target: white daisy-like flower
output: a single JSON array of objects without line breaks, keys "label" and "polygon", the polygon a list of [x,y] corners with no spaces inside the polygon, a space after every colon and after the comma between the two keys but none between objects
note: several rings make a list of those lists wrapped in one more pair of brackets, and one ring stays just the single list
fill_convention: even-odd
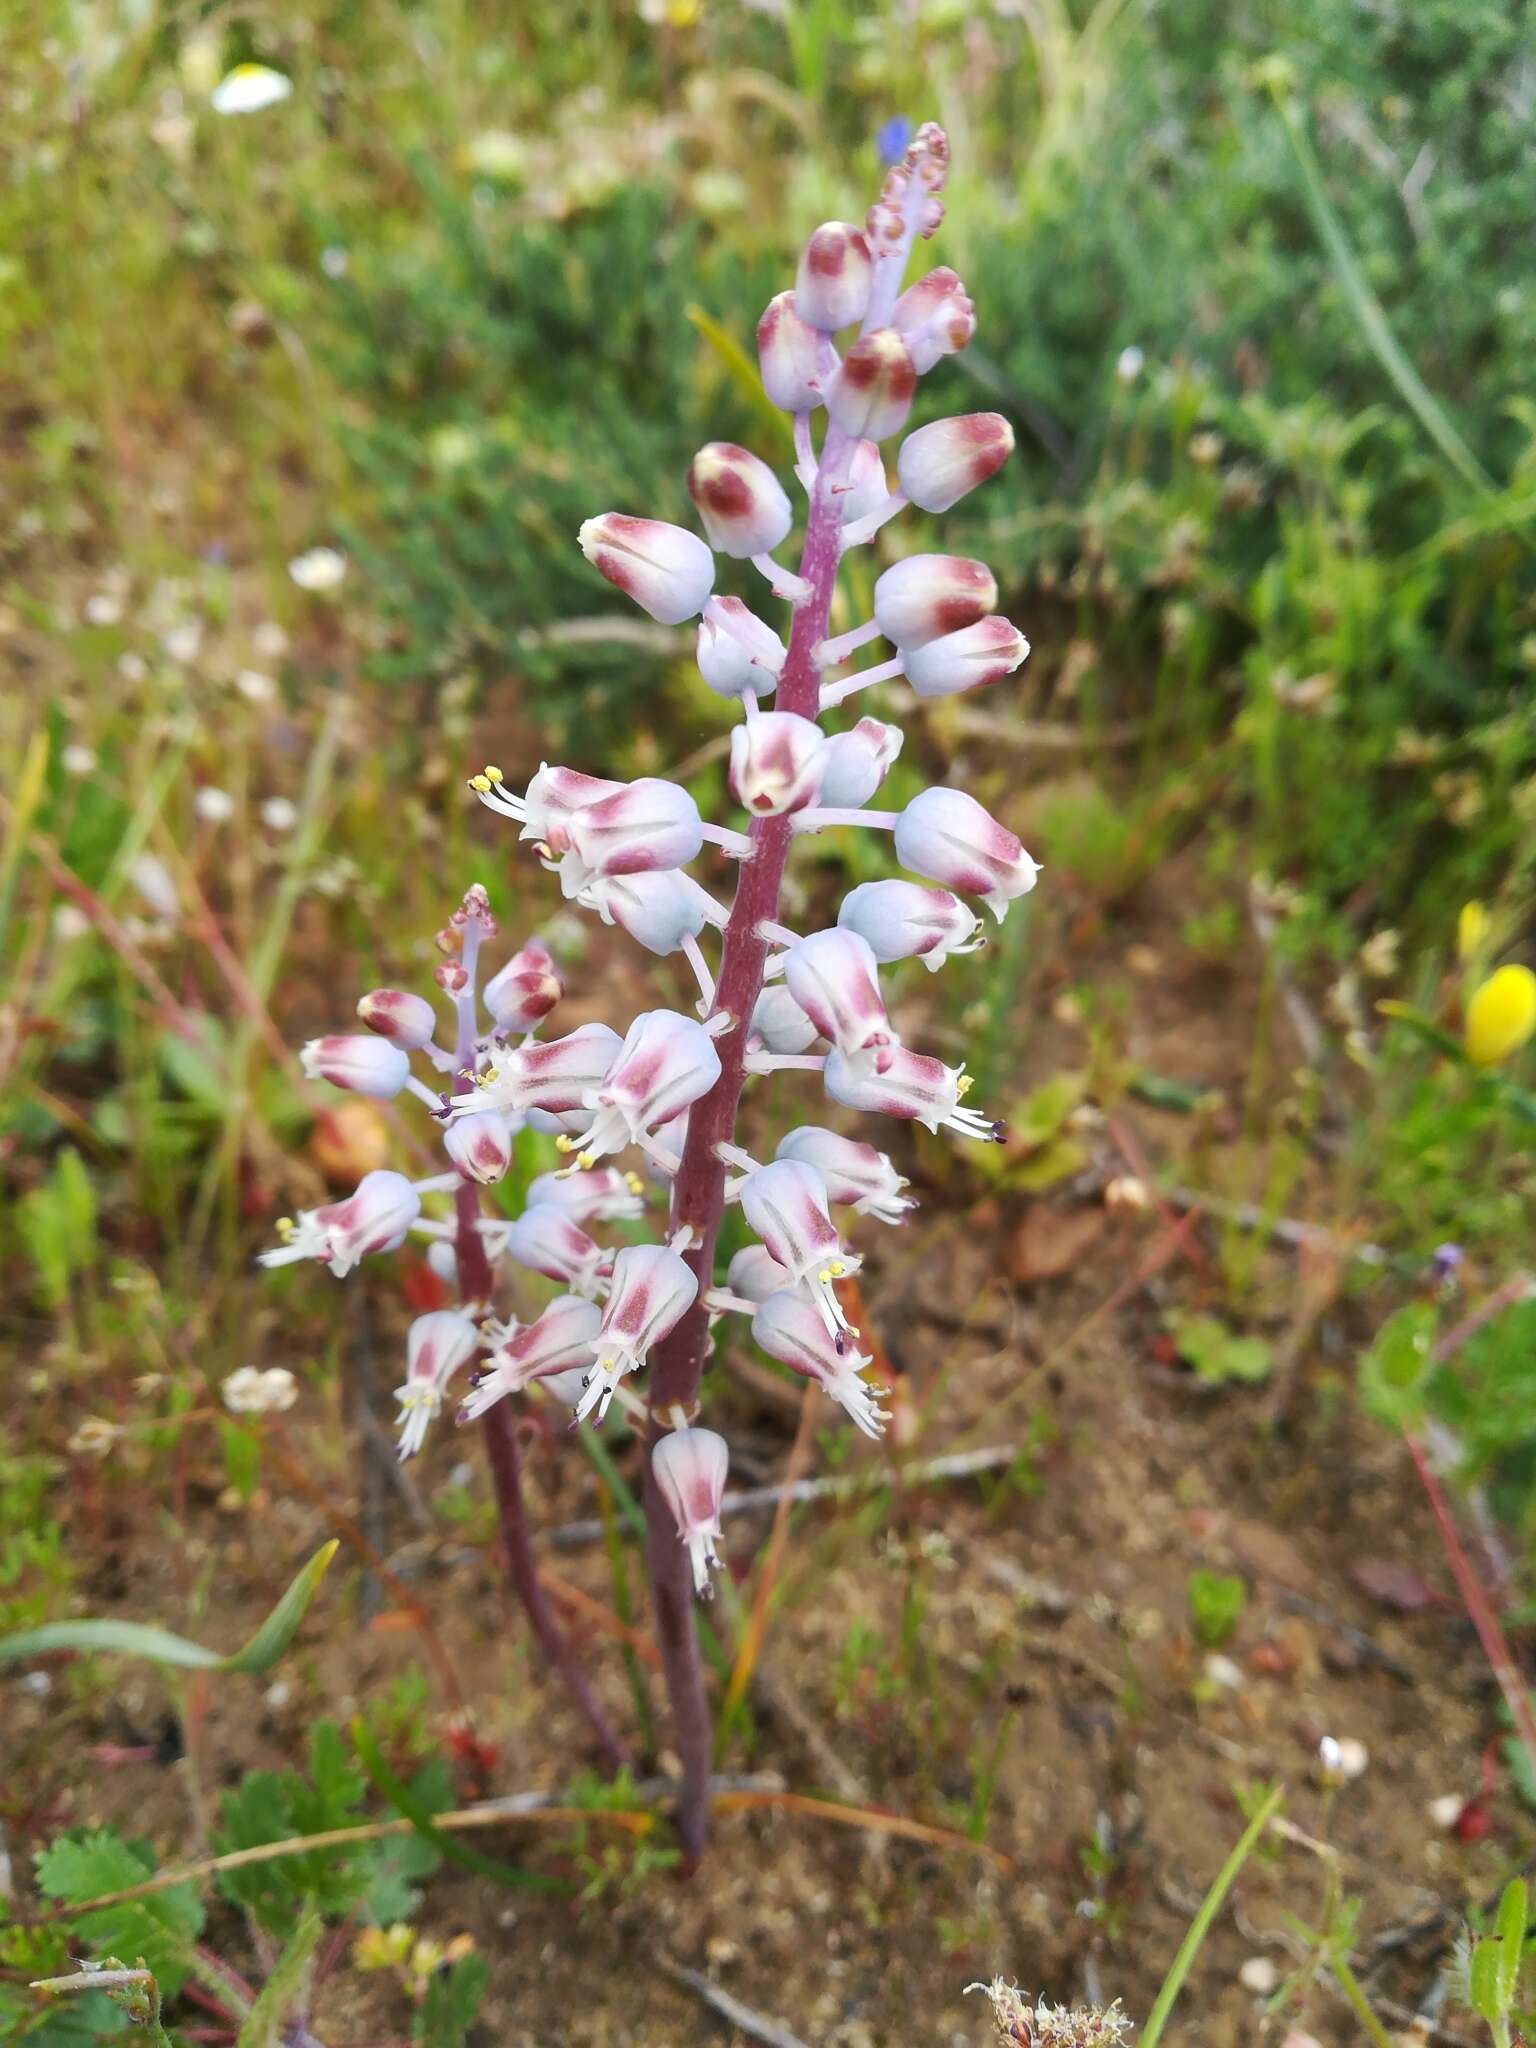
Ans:
[{"label": "white daisy-like flower", "polygon": [[269,66],[248,61],[236,66],[221,79],[210,94],[210,105],[217,114],[230,115],[256,113],[285,100],[293,93],[292,80]]},{"label": "white daisy-like flower", "polygon": [[341,551],[329,546],[317,546],[290,560],[288,567],[290,577],[296,586],[310,594],[326,594],[339,588],[347,574],[347,559]]},{"label": "white daisy-like flower", "polygon": [[298,1384],[292,1371],[279,1367],[264,1369],[246,1366],[229,1375],[222,1384],[221,1397],[226,1408],[233,1414],[259,1414],[283,1412],[291,1408],[298,1399]]}]

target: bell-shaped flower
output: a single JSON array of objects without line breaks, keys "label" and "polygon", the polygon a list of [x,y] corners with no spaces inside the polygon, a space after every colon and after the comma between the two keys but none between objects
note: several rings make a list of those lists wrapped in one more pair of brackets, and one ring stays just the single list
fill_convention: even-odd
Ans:
[{"label": "bell-shaped flower", "polygon": [[772,468],[748,450],[730,442],[710,442],[697,452],[685,479],[712,548],[743,561],[777,548],[788,534],[794,518],[790,501]]},{"label": "bell-shaped flower", "polygon": [[738,723],[731,731],[729,781],[732,792],[747,810],[758,816],[782,815],[804,807],[816,799],[826,735],[814,721],[790,712],[764,712]]},{"label": "bell-shaped flower", "polygon": [[504,1051],[470,1091],[450,1099],[455,1116],[494,1108],[517,1117],[536,1111],[557,1116],[583,1111],[591,1094],[618,1056],[622,1043],[617,1033],[604,1023],[592,1022],[560,1037]]},{"label": "bell-shaped flower", "polygon": [[446,1388],[453,1375],[472,1359],[481,1342],[477,1326],[466,1314],[451,1310],[439,1310],[415,1318],[407,1333],[407,1381],[396,1390],[400,1434],[398,1456],[403,1460],[419,1452],[429,1426],[441,1409]]},{"label": "bell-shaped flower", "polygon": [[467,1178],[488,1186],[503,1179],[511,1163],[512,1133],[508,1118],[500,1111],[487,1109],[453,1120],[444,1131],[444,1146],[455,1167]]},{"label": "bell-shaped flower", "polygon": [[601,1293],[613,1268],[614,1253],[596,1243],[567,1212],[557,1205],[541,1203],[526,1210],[507,1227],[504,1250],[521,1266],[570,1287],[577,1294],[591,1298]]},{"label": "bell-shaped flower", "polygon": [[387,988],[370,991],[358,1000],[357,1013],[364,1025],[394,1046],[409,1051],[420,1049],[432,1040],[437,1024],[436,1011],[428,1000],[413,992]]},{"label": "bell-shaped flower", "polygon": [[342,1201],[300,1213],[296,1221],[281,1219],[277,1226],[281,1246],[258,1255],[262,1266],[275,1267],[308,1259],[327,1265],[336,1278],[343,1277],[367,1255],[397,1249],[420,1213],[420,1197],[411,1182],[398,1172],[378,1168],[364,1176],[354,1193]]},{"label": "bell-shaped flower", "polygon": [[662,957],[676,951],[708,925],[723,927],[729,915],[696,881],[678,869],[594,879],[583,892],[583,901],[598,912],[605,923],[618,926],[645,949]]},{"label": "bell-shaped flower", "polygon": [[848,731],[829,736],[822,754],[817,803],[832,808],[858,808],[875,794],[901,750],[905,736],[898,727],[867,716]]},{"label": "bell-shaped flower", "polygon": [[923,698],[943,697],[996,682],[1020,667],[1030,651],[1029,642],[1008,619],[993,615],[903,653],[903,672],[916,693]]},{"label": "bell-shaped flower", "polygon": [[536,1380],[547,1384],[573,1406],[580,1390],[570,1395],[560,1383],[566,1374],[578,1374],[583,1384],[592,1364],[594,1346],[602,1319],[597,1303],[574,1295],[561,1295],[549,1302],[534,1321],[510,1328],[491,1351],[484,1370],[457,1414],[460,1423],[475,1419],[504,1396],[520,1392]]},{"label": "bell-shaped flower", "polygon": [[976,324],[974,307],[959,276],[951,269],[940,266],[919,279],[897,298],[890,324],[903,335],[919,374],[927,374],[943,356],[962,350],[972,338]]},{"label": "bell-shaped flower", "polygon": [[792,1055],[807,1052],[820,1035],[817,1028],[783,983],[775,982],[763,988],[754,1006],[748,1029],[748,1047],[779,1054]]},{"label": "bell-shaped flower", "polygon": [[837,926],[806,936],[787,949],[783,959],[785,985],[820,1034],[847,1055],[871,1057],[878,1066],[901,1041],[887,1015],[879,986],[878,966],[872,951],[858,934]]},{"label": "bell-shaped flower", "polygon": [[643,1214],[644,1183],[637,1174],[612,1167],[599,1167],[573,1176],[562,1170],[537,1175],[528,1187],[525,1205],[529,1207],[546,1204],[555,1206],[577,1223],[630,1220]]},{"label": "bell-shaped flower", "polygon": [[820,378],[824,338],[796,312],[794,292],[786,291],[771,299],[756,327],[761,381],[771,403],[782,410],[796,414],[813,412],[823,401]]},{"label": "bell-shaped flower", "polygon": [[737,597],[714,597],[701,618],[697,635],[696,658],[701,677],[714,693],[727,698],[772,695],[787,657],[782,639]]},{"label": "bell-shaped flower", "polygon": [[1040,869],[1015,837],[965,791],[936,785],[920,793],[901,811],[894,829],[894,847],[898,861],[912,871],[951,888],[979,895],[1001,924],[1010,903],[1033,889]]},{"label": "bell-shaped flower", "polygon": [[391,1099],[405,1086],[410,1077],[409,1052],[389,1039],[363,1034],[344,1034],[321,1037],[310,1041],[301,1049],[300,1060],[304,1075],[379,1100]]},{"label": "bell-shaped flower", "polygon": [[904,340],[888,326],[858,337],[828,381],[826,402],[829,419],[849,434],[876,442],[900,430],[909,415],[918,377]]},{"label": "bell-shaped flower", "polygon": [[939,420],[917,430],[902,443],[896,463],[902,490],[912,503],[929,512],[943,513],[972,489],[996,473],[1014,447],[1014,432],[1005,418],[997,413],[976,413]]},{"label": "bell-shaped flower", "polygon": [[582,1419],[595,1408],[600,1420],[621,1380],[642,1366],[649,1351],[669,1333],[693,1305],[698,1293],[698,1279],[681,1254],[663,1244],[622,1247],[615,1260],[611,1288],[594,1346],[595,1362],[576,1414]]},{"label": "bell-shaped flower", "polygon": [[778,1159],[744,1176],[739,1195],[744,1218],[773,1258],[786,1269],[794,1286],[805,1290],[831,1332],[852,1328],[835,1294],[835,1282],[858,1271],[863,1261],[845,1249],[829,1215],[826,1185],[818,1171],[794,1159]]},{"label": "bell-shaped flower", "polygon": [[715,567],[710,548],[686,529],[664,522],[612,512],[584,521],[578,536],[583,553],[601,575],[633,599],[659,624],[679,625],[697,615],[713,590]]},{"label": "bell-shaped flower", "polygon": [[594,1114],[582,1135],[560,1141],[562,1149],[575,1153],[582,1168],[633,1143],[640,1143],[708,1092],[720,1077],[720,1063],[711,1034],[695,1020],[667,1010],[654,1010],[637,1015],[602,1082],[587,1093],[587,1106]]},{"label": "bell-shaped flower", "polygon": [[838,1350],[811,1301],[797,1291],[782,1291],[769,1296],[756,1311],[751,1324],[753,1337],[763,1351],[802,1377],[816,1381],[866,1435],[878,1439],[888,1418],[878,1403],[878,1389],[861,1375],[873,1359],[850,1348]]},{"label": "bell-shaped flower", "polygon": [[867,310],[873,276],[873,262],[867,238],[860,228],[844,222],[826,222],[815,230],[806,243],[798,265],[794,295],[794,311],[810,327],[827,334],[862,320]]},{"label": "bell-shaped flower", "polygon": [[536,1028],[558,1003],[564,992],[564,984],[547,945],[535,938],[518,950],[486,984],[483,1001],[499,1035],[522,1035]]},{"label": "bell-shaped flower", "polygon": [[921,958],[930,971],[936,971],[950,953],[968,953],[983,945],[977,916],[953,893],[897,879],[859,884],[844,897],[838,913],[838,924],[863,938],[880,964],[911,958]]},{"label": "bell-shaped flower", "polygon": [[917,1206],[916,1201],[900,1192],[910,1184],[896,1170],[889,1156],[870,1144],[846,1137],[823,1127],[800,1126],[787,1133],[776,1148],[775,1158],[797,1160],[821,1174],[831,1203],[852,1205],[856,1213],[894,1224],[904,1221],[906,1213]]},{"label": "bell-shaped flower", "polygon": [[484,805],[520,824],[519,839],[525,842],[546,843],[553,828],[574,813],[624,788],[625,784],[563,767],[543,764],[520,797],[507,788],[501,769],[491,765],[470,779],[470,787]]},{"label": "bell-shaped flower", "polygon": [[990,613],[997,600],[997,585],[990,569],[980,560],[940,554],[917,554],[895,563],[877,579],[874,591],[874,617],[882,635],[905,652],[974,624]]},{"label": "bell-shaped flower", "polygon": [[839,487],[840,523],[846,526],[864,519],[885,505],[891,495],[882,455],[877,443],[869,439],[859,439],[849,454],[844,479]]},{"label": "bell-shaped flower", "polygon": [[[574,854],[583,879],[574,887],[565,887],[568,895],[578,894],[586,879],[596,875],[613,876],[677,868],[696,857],[704,841],[703,826],[696,802],[680,785],[645,776],[576,813],[550,833],[548,843],[558,855]],[[562,863],[562,885],[566,885],[567,873]]]},{"label": "bell-shaped flower", "polygon": [[999,1143],[1003,1136],[1002,1125],[962,1105],[971,1081],[962,1068],[947,1068],[939,1059],[897,1048],[885,1070],[876,1074],[867,1062],[845,1057],[835,1049],[829,1055],[823,1073],[824,1090],[831,1099],[851,1109],[917,1121],[933,1132],[947,1126],[962,1136]]},{"label": "bell-shaped flower", "polygon": [[729,1291],[753,1303],[761,1303],[777,1291],[793,1289],[792,1276],[761,1243],[755,1243],[743,1247],[734,1254],[728,1266],[727,1285]]},{"label": "bell-shaped flower", "polygon": [[721,1533],[720,1511],[728,1469],[728,1447],[723,1437],[707,1428],[687,1427],[664,1434],[652,1450],[652,1467],[659,1492],[672,1514],[689,1553],[696,1593],[707,1597],[711,1589],[710,1570],[720,1562],[716,1546]]}]

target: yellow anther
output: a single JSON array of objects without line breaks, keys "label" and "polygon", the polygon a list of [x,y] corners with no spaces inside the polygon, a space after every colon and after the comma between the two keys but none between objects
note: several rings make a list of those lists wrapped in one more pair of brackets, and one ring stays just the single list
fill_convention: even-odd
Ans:
[{"label": "yellow anther", "polygon": [[828,1269],[830,1274],[833,1278],[840,1278],[844,1276],[847,1270],[845,1263],[841,1261],[834,1261]]},{"label": "yellow anther", "polygon": [[576,1148],[575,1140],[563,1133],[556,1136],[555,1142],[556,1150],[563,1154],[573,1152]]},{"label": "yellow anther", "polygon": [[579,1153],[576,1164],[583,1170],[588,1170],[595,1165],[597,1155],[588,1149]]},{"label": "yellow anther", "polygon": [[961,1101],[970,1090],[973,1084],[973,1077],[967,1074],[962,1074],[958,1079],[956,1085],[956,1099]]},{"label": "yellow anther", "polygon": [[633,1170],[625,1174],[625,1185],[630,1192],[638,1196],[644,1192],[645,1184],[641,1176]]},{"label": "yellow anther", "polygon": [[292,1218],[284,1216],[276,1220],[274,1227],[276,1234],[280,1240],[287,1241],[295,1232],[296,1226]]},{"label": "yellow anther", "polygon": [[493,764],[487,764],[483,772],[487,781],[494,784],[502,782],[504,778],[501,770]]},{"label": "yellow anther", "polygon": [[492,787],[491,779],[484,772],[468,778],[471,789],[482,795],[488,793]]},{"label": "yellow anther", "polygon": [[481,1085],[488,1086],[497,1084],[501,1078],[498,1068],[493,1066],[488,1068],[481,1079]]},{"label": "yellow anther", "polygon": [[830,1265],[821,1269],[818,1275],[819,1281],[824,1284],[829,1283],[835,1275],[833,1269]]}]

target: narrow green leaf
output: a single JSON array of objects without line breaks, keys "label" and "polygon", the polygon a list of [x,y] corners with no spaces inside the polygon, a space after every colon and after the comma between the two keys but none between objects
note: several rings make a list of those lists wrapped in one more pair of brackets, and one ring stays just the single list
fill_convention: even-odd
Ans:
[{"label": "narrow green leaf", "polygon": [[1165,1978],[1141,2034],[1139,2048],[1155,2048],[1193,1962],[1241,1868],[1261,1838],[1269,1822],[1281,1805],[1284,1789],[1276,1786],[1262,1803],[1219,1872],[1196,1913]]},{"label": "narrow green leaf", "polygon": [[352,1721],[350,1732],[358,1758],[377,1791],[446,1860],[509,1888],[529,1889],[566,1895],[572,1887],[542,1873],[508,1865],[477,1850],[436,1826],[432,1817],[390,1769],[365,1721],[359,1716]]},{"label": "narrow green leaf", "polygon": [[770,430],[776,440],[793,448],[793,431],[789,416],[770,404],[763,390],[757,368],[740,343],[704,309],[694,303],[685,308],[687,318],[715,354],[740,395]]},{"label": "narrow green leaf", "polygon": [[284,2024],[290,2013],[301,2004],[308,1992],[311,1963],[325,1924],[313,1901],[306,1901],[300,1918],[240,2030],[235,2048],[278,2048],[284,2037]]},{"label": "narrow green leaf", "polygon": [[1472,2005],[1484,2021],[1491,2024],[1501,2013],[1499,1941],[1491,1938],[1481,1938],[1474,1943],[1469,1974],[1469,1986]]},{"label": "narrow green leaf", "polygon": [[56,1651],[105,1652],[146,1658],[150,1661],[183,1668],[261,1673],[269,1669],[290,1643],[338,1546],[333,1538],[308,1561],[250,1640],[237,1652],[229,1657],[158,1627],[124,1621],[87,1619],[49,1624],[0,1639],[0,1664],[21,1661]]},{"label": "narrow green leaf", "polygon": [[1504,1889],[1497,1915],[1496,1928],[1499,1939],[1499,1978],[1500,2010],[1507,2014],[1514,2008],[1528,1922],[1528,1891],[1525,1879],[1515,1878]]},{"label": "narrow green leaf", "polygon": [[1376,1005],[1377,1013],[1403,1025],[1447,1056],[1464,1063],[1466,1058],[1464,1047],[1456,1037],[1438,1025],[1420,1009],[1413,1005],[1393,999],[1380,999]]}]

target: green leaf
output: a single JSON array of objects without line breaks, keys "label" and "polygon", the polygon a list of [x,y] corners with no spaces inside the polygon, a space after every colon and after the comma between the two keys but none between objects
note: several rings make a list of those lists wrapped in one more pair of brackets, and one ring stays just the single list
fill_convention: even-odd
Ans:
[{"label": "green leaf", "polygon": [[1259,1337],[1236,1335],[1214,1316],[1176,1313],[1170,1316],[1167,1322],[1180,1356],[1190,1365],[1199,1378],[1209,1383],[1238,1382],[1257,1383],[1266,1379],[1272,1370],[1271,1350]]},{"label": "green leaf", "polygon": [[88,1270],[96,1258],[96,1202],[93,1186],[79,1152],[68,1146],[59,1152],[49,1178],[18,1203],[18,1228],[37,1274],[40,1291],[50,1307],[61,1308],[69,1297],[73,1276]]},{"label": "green leaf", "polygon": [[1423,1040],[1459,1063],[1466,1064],[1465,1048],[1459,1040],[1432,1020],[1425,1012],[1413,1005],[1393,999],[1380,999],[1376,1005],[1378,1013],[1402,1024]]},{"label": "green leaf", "polygon": [[54,1651],[104,1652],[143,1657],[155,1662],[185,1668],[261,1674],[272,1666],[292,1641],[339,1543],[333,1538],[307,1562],[253,1636],[238,1652],[226,1656],[156,1626],[111,1620],[81,1620],[50,1624],[0,1639],[0,1664],[29,1659]]},{"label": "green leaf", "polygon": [[479,2011],[489,1979],[489,1964],[481,1954],[473,1953],[457,1959],[449,1969],[437,1972],[431,1979],[413,2025],[413,2040],[423,2048],[460,2048]]},{"label": "green leaf", "polygon": [[1490,2024],[1498,2018],[1503,2010],[1500,2000],[1500,1966],[1499,1943],[1489,1937],[1474,1942],[1469,1971],[1469,1987],[1472,2006]]},{"label": "green leaf", "polygon": [[1398,1310],[1381,1328],[1361,1367],[1361,1399],[1368,1412],[1390,1426],[1411,1426],[1421,1411],[1424,1386],[1433,1364],[1433,1344],[1438,1320],[1433,1304],[1417,1302]]},{"label": "green leaf", "polygon": [[352,1739],[363,1766],[374,1786],[432,1847],[440,1857],[507,1887],[562,1893],[568,1889],[559,1880],[491,1858],[436,1826],[425,1806],[391,1771],[364,1720],[359,1715],[351,1724]]},{"label": "green leaf", "polygon": [[1246,1606],[1247,1586],[1241,1577],[1219,1574],[1205,1570],[1197,1570],[1190,1575],[1187,1585],[1187,1598],[1193,1630],[1199,1642],[1207,1649],[1217,1649],[1231,1637]]},{"label": "green leaf", "polygon": [[1508,2013],[1514,2007],[1528,1922],[1528,1891],[1525,1879],[1515,1878],[1509,1882],[1501,1898],[1496,1920],[1496,1931],[1499,1938],[1499,1987],[1502,2012]]},{"label": "green leaf", "polygon": [[[111,1953],[143,1961],[152,1970],[163,1993],[174,1993],[186,1978],[191,1950],[202,1928],[205,1912],[194,1885],[177,1885],[144,1898],[87,1910],[75,1922],[76,1934],[101,1953]],[[156,1873],[153,1854],[146,1846],[128,1842],[110,1828],[95,1833],[59,1837],[39,1856],[36,1873],[39,1889],[64,1906],[135,1886]]]},{"label": "green leaf", "polygon": [[757,366],[734,336],[700,306],[690,303],[685,308],[685,315],[713,352],[740,396],[766,426],[780,446],[793,448],[793,430],[788,416],[772,406],[763,389]]},{"label": "green leaf", "polygon": [[286,2017],[305,2002],[308,1993],[311,1963],[325,1924],[313,1902],[307,1902],[291,1935],[240,2030],[236,2048],[280,2048]]}]

